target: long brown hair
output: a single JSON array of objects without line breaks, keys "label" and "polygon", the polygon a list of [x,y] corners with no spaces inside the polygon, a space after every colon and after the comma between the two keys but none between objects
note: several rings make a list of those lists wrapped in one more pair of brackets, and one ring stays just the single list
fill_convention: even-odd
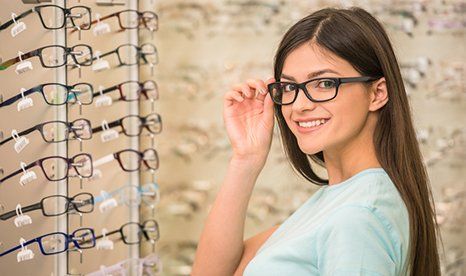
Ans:
[{"label": "long brown hair", "polygon": [[[437,236],[441,237],[435,214],[435,208],[427,172],[422,160],[412,121],[411,112],[398,63],[388,36],[383,27],[373,16],[363,9],[354,7],[348,9],[327,8],[317,11],[302,19],[290,28],[284,36],[279,46],[275,57],[274,74],[276,80],[280,79],[285,59],[289,53],[298,47],[313,40],[319,45],[347,61],[362,75],[380,78],[385,77],[389,98],[387,104],[379,110],[378,122],[373,137],[377,158],[394,183],[406,205],[409,213],[410,237],[407,268],[411,275],[440,275],[440,264],[437,243]],[[323,151],[309,156],[300,150],[296,138],[288,127],[279,106],[275,105],[275,115],[277,119],[285,151],[294,169],[308,180],[317,185],[328,185],[328,180],[322,179],[313,171],[309,158],[319,165],[325,167]]]}]

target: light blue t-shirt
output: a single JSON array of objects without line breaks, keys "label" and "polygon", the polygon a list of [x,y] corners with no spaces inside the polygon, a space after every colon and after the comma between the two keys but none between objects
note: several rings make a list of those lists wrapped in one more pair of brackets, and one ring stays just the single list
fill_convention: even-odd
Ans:
[{"label": "light blue t-shirt", "polygon": [[346,180],[334,185],[321,187],[300,207],[288,218],[276,230],[261,247],[245,269],[243,276],[274,276],[339,275],[343,276],[362,275],[407,275],[406,268],[409,240],[409,219],[407,209],[397,189],[383,168],[370,168],[359,172]]}]

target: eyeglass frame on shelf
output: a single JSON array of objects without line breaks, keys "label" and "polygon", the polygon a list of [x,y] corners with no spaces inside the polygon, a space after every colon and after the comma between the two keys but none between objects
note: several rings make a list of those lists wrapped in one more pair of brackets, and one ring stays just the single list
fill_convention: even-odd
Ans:
[{"label": "eyeglass frame on shelf", "polygon": [[[93,168],[95,168],[102,165],[112,161],[117,160],[122,170],[127,172],[131,172],[140,170],[141,168],[142,163],[144,163],[149,170],[154,170],[154,171],[158,169],[160,161],[159,160],[157,151],[154,149],[150,148],[141,152],[133,149],[125,149],[105,156],[100,158],[93,163]],[[123,164],[120,158],[120,155],[125,152],[132,152],[137,154],[139,158],[138,164],[138,168],[136,169],[128,169],[124,168]],[[157,167],[155,168],[150,167],[146,160],[144,160],[144,154],[149,151],[153,151],[154,153],[155,158],[157,161]]]},{"label": "eyeglass frame on shelf", "polygon": [[[48,121],[44,122],[23,131],[16,134],[19,136],[23,136],[28,134],[36,130],[40,132],[43,139],[46,143],[58,143],[70,140],[69,136],[72,132],[76,138],[70,138],[75,140],[90,140],[92,137],[92,128],[91,124],[89,120],[83,118],[79,118],[71,122],[59,121],[60,120]],[[43,131],[43,127],[47,124],[62,124],[66,125],[68,131],[66,132],[67,136],[63,140],[57,141],[46,141]],[[90,137],[83,138],[77,134],[76,130],[80,129],[73,125],[78,121],[83,121],[87,123],[88,128],[90,132]],[[14,139],[15,137],[11,136],[6,139],[0,141],[0,146]]]},{"label": "eyeglass frame on shelf", "polygon": [[[39,17],[44,28],[48,30],[53,30],[60,29],[65,27],[67,23],[67,19],[70,18],[74,28],[79,27],[75,23],[73,18],[78,16],[72,14],[72,10],[78,8],[83,8],[87,10],[89,15],[89,24],[91,21],[91,15],[92,11],[89,7],[78,5],[80,6],[74,6],[70,8],[65,8],[55,5],[51,4],[42,5],[36,6],[14,17],[14,19],[8,21],[0,25],[0,31],[4,30],[13,24],[17,21],[35,12],[38,13]],[[62,26],[53,28],[46,26],[44,19],[41,13],[41,9],[48,7],[53,7],[62,10],[65,18],[64,18]],[[89,30],[91,25],[92,24],[86,25],[88,26],[82,24],[79,28],[82,30]]]},{"label": "eyeglass frame on shelf", "polygon": [[[0,64],[0,71],[5,70],[11,66],[18,63],[35,56],[39,57],[40,62],[43,68],[58,68],[63,66],[68,65],[68,56],[72,55],[71,56],[74,62],[76,67],[81,66],[88,66],[92,65],[94,59],[93,56],[93,52],[92,48],[88,45],[84,44],[78,44],[71,47],[67,47],[60,45],[49,45],[41,47],[23,54],[21,53],[16,57],[8,60]],[[43,59],[42,50],[53,47],[60,48],[64,50],[65,54],[64,59],[64,63],[59,65],[46,65]],[[83,61],[85,62],[79,62],[75,55],[85,54],[83,53],[74,51],[73,49],[81,46],[89,48],[89,53],[85,53],[92,57]]]},{"label": "eyeglass frame on shelf", "polygon": [[[7,180],[23,172],[23,170],[27,170],[31,168],[36,166],[40,166],[45,177],[50,181],[60,181],[66,179],[69,175],[69,170],[72,166],[74,168],[78,176],[84,178],[90,178],[93,173],[93,163],[91,155],[86,153],[79,153],[72,157],[68,158],[61,156],[50,156],[39,159],[12,173],[0,179],[0,184],[4,183]],[[59,179],[50,179],[45,170],[43,166],[44,161],[52,158],[56,158],[61,159],[66,161],[68,167],[64,176]],[[76,167],[78,166],[78,163],[74,163],[75,159],[81,156],[85,156],[89,158],[90,164],[90,174],[83,176]]]},{"label": "eyeglass frame on shelf", "polygon": [[[121,11],[115,12],[104,16],[94,20],[90,22],[90,25],[92,25],[105,20],[109,19],[113,17],[117,17],[120,29],[121,30],[139,29],[141,22],[147,30],[148,29],[152,31],[156,31],[158,30],[158,15],[155,13],[151,11],[145,11],[141,12],[137,10],[131,9],[127,9]],[[135,12],[138,14],[138,18],[139,22],[137,27],[127,27],[123,26],[122,21],[120,17],[120,14],[126,12]],[[146,22],[143,20],[144,16],[144,14],[148,13],[155,16],[154,17],[156,22],[156,29],[152,30],[148,27]],[[73,32],[77,30],[73,30],[72,32]]]},{"label": "eyeglass frame on shelf", "polygon": [[[72,211],[76,211],[80,213],[89,213],[93,212],[95,200],[92,194],[86,192],[82,192],[77,194],[72,197],[68,197],[63,195],[53,195],[42,198],[40,202],[23,207],[21,207],[21,212],[26,213],[30,212],[41,209],[44,217],[50,217],[59,216],[67,213],[71,210]],[[52,198],[65,198],[67,201],[66,206],[66,210],[64,212],[57,214],[46,214],[43,202],[46,200]],[[6,212],[0,215],[0,220],[4,221],[14,217],[18,214],[16,210],[11,210],[13,211]],[[88,195],[90,199],[85,202],[76,202],[75,198],[83,195]],[[91,210],[87,211],[80,210],[80,208],[88,205],[92,205]],[[81,203],[83,205],[77,205]]]},{"label": "eyeglass frame on shelf", "polygon": [[[141,65],[140,64],[140,59],[144,59],[142,60],[146,63],[143,64],[149,64],[149,63],[146,58],[147,55],[155,55],[157,61],[153,64],[158,64],[158,51],[156,47],[156,46],[151,43],[145,43],[140,46],[134,45],[136,44],[127,43],[126,44],[122,44],[113,50],[104,53],[97,56],[92,56],[91,61],[91,63],[96,60],[112,54],[116,54],[119,63],[118,67],[123,66]],[[135,48],[137,52],[136,62],[134,63],[124,63],[120,55],[119,50],[126,46],[130,46]],[[142,53],[142,48],[147,45],[151,46],[155,49],[153,53]],[[73,68],[77,68],[79,66],[74,65]],[[1,66],[0,69],[1,71]]]},{"label": "eyeglass frame on shelf", "polygon": [[[129,188],[133,188],[137,189],[138,194],[138,198],[135,200],[138,202],[137,205],[140,205],[141,202],[143,202],[147,205],[151,206],[157,204],[160,200],[159,187],[157,183],[148,183],[141,186],[134,185],[128,184],[124,185],[114,190],[109,192],[104,195],[96,196],[94,199],[94,203],[97,203],[105,201],[108,197],[109,196],[114,197],[115,195],[119,195],[124,194],[124,190]],[[148,196],[152,196],[152,195],[152,191],[148,191],[149,187],[155,188],[157,192],[153,192],[156,197],[156,198],[155,202],[150,202],[144,198]],[[146,193],[151,193],[150,195]],[[126,204],[126,202],[122,203]],[[123,202],[118,202],[121,203]]]},{"label": "eyeglass frame on shelf", "polygon": [[[119,132],[129,137],[135,137],[140,136],[144,128],[148,130],[150,134],[158,134],[162,132],[162,120],[160,114],[156,113],[151,113],[145,116],[133,115],[128,115],[121,118],[112,122],[108,123],[108,128],[111,128],[119,126],[123,129]],[[138,134],[129,134],[128,132],[123,125],[123,120],[129,118],[137,118],[135,117],[139,118],[140,122]],[[160,131],[154,132],[150,129],[148,124],[147,123],[147,118],[150,116],[154,116],[154,114],[157,118],[159,124],[160,122]],[[94,133],[98,133],[104,130],[105,129],[101,126],[92,129],[93,134]]]},{"label": "eyeglass frame on shelf", "polygon": [[[56,106],[63,105],[74,99],[75,101],[70,103],[74,103],[78,102],[82,105],[89,105],[93,103],[94,89],[91,83],[80,82],[82,83],[77,83],[73,85],[66,85],[59,83],[44,83],[36,86],[14,96],[0,103],[0,107],[8,106],[23,98],[36,92],[40,92],[43,97],[45,102],[49,105]],[[50,85],[55,85],[63,87],[67,90],[67,97],[63,103],[49,103],[44,93],[44,87],[48,86]],[[78,96],[75,94],[81,91],[75,88],[75,87],[80,85],[84,85],[89,86],[92,94],[90,102],[84,102],[80,101]]]},{"label": "eyeglass frame on shelf", "polygon": [[[131,81],[126,81],[102,90],[102,93],[100,92],[94,92],[93,97],[96,97],[102,94],[105,94],[109,93],[115,90],[118,90],[120,94],[120,98],[118,100],[130,102],[133,101],[137,101],[141,98],[140,97],[141,92],[146,98],[146,100],[158,100],[159,98],[158,90],[158,86],[156,82],[152,80],[147,80],[143,82],[133,81],[129,80]],[[138,92],[138,99],[130,100],[126,99],[125,95],[123,95],[122,88],[121,88],[124,84],[128,84],[129,83],[137,83],[140,87],[137,92]],[[151,89],[144,88],[145,84],[150,82],[154,83],[154,88],[157,92],[157,97],[155,98],[150,98],[147,93],[147,91]]]},{"label": "eyeglass frame on shelf", "polygon": [[[123,228],[128,226],[129,225],[133,225],[137,224],[139,227],[140,233],[139,231],[138,236],[142,233],[147,241],[154,243],[159,240],[160,236],[160,231],[159,226],[157,221],[152,219],[148,219],[150,220],[146,220],[142,223],[134,222],[129,222],[124,224],[118,229],[113,230],[106,233],[105,237],[116,234],[116,233],[120,233],[120,238],[123,242],[124,243],[128,245],[136,244],[140,244],[143,240],[139,237],[139,242],[128,242],[125,238],[123,231]],[[144,228],[147,223],[149,223],[150,222],[154,222],[156,230],[152,232],[157,232],[157,238],[155,239],[151,239],[148,234],[146,229]],[[95,241],[104,237],[104,235],[99,235],[95,237]]]},{"label": "eyeglass frame on shelf", "polygon": [[[39,246],[40,250],[43,255],[53,255],[62,253],[68,251],[70,248],[68,244],[73,243],[76,248],[81,249],[87,249],[95,247],[96,241],[94,230],[91,228],[79,228],[74,231],[70,234],[62,232],[54,232],[42,235],[10,249],[0,254],[0,258],[15,251],[36,242],[40,245]],[[66,242],[64,245],[64,249],[58,252],[48,253],[46,252],[42,243],[42,238],[53,235],[57,235],[58,234],[62,235],[66,237]],[[82,246],[89,242],[79,243],[79,238],[75,236],[78,231],[84,231],[82,230],[91,232],[93,243],[89,246]]]}]

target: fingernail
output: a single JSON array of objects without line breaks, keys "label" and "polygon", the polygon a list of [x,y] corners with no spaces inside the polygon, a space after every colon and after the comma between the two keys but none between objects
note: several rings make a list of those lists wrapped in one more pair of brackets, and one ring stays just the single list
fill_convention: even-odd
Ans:
[{"label": "fingernail", "polygon": [[263,88],[259,88],[259,92],[264,95],[267,93]]}]

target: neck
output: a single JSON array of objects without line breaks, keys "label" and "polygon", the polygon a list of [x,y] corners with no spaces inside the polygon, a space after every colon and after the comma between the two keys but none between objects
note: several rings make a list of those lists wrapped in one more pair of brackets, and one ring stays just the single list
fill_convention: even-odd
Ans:
[{"label": "neck", "polygon": [[323,151],[324,158],[329,180],[329,185],[337,184],[349,178],[365,169],[382,167],[377,158],[375,148],[373,141],[373,136],[375,123],[368,122],[359,135],[348,142],[344,146],[336,147]]}]

